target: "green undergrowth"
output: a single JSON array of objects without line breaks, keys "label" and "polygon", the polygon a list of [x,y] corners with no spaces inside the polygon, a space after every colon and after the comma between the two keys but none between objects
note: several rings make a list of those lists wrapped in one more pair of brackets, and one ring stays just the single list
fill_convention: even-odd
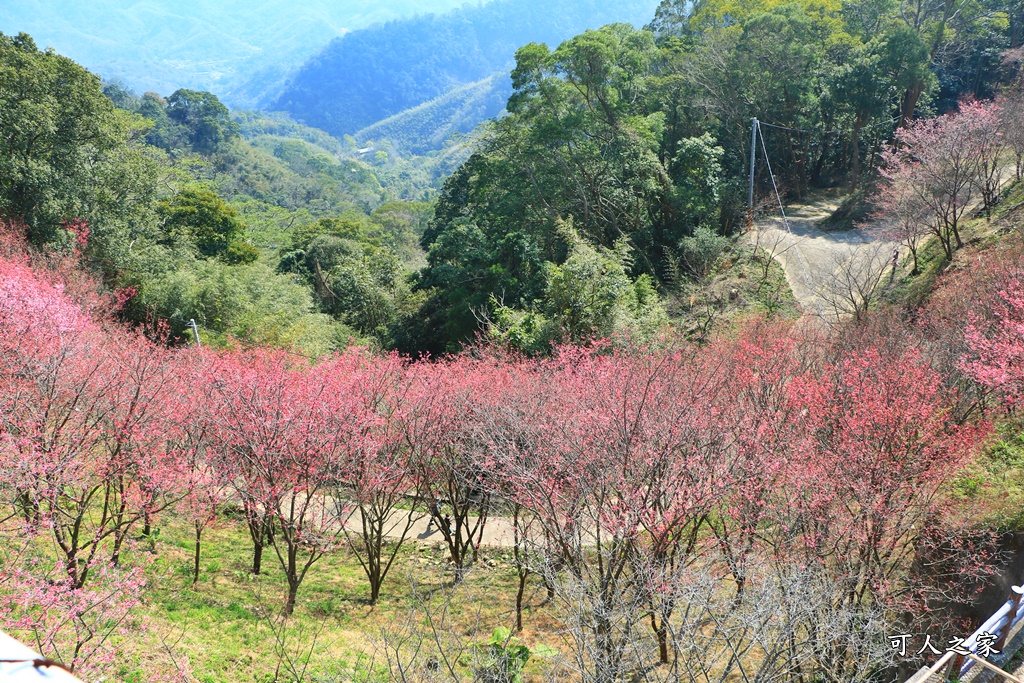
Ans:
[{"label": "green undergrowth", "polygon": [[1024,531],[1024,416],[1014,415],[996,422],[991,439],[972,464],[950,483],[953,496],[969,506],[982,526],[1001,532]]},{"label": "green undergrowth", "polygon": [[[472,678],[474,644],[486,642],[497,629],[513,626],[517,574],[511,563],[511,550],[483,548],[479,562],[456,587],[445,548],[412,540],[404,545],[375,606],[369,603],[369,587],[355,556],[345,548],[324,557],[314,565],[300,589],[294,615],[285,621],[282,614],[287,584],[273,548],[264,549],[262,574],[251,574],[252,546],[244,525],[234,520],[222,522],[204,532],[198,586],[192,590],[194,536],[188,523],[169,514],[152,538],[125,557],[130,565],[152,553],[143,605],[132,615],[145,624],[144,632],[121,636],[117,679],[130,683],[154,680],[153,671],[173,671],[172,661],[186,661],[193,679],[202,683],[264,683],[300,680],[289,667],[309,660],[304,681],[389,681],[380,648],[385,637],[423,637],[422,662],[435,650],[427,613],[440,620],[447,604],[447,638],[456,638],[467,649],[457,664],[467,678]],[[520,640],[533,649],[558,646],[554,619],[544,603],[545,592],[538,580],[530,579]],[[527,674],[540,665],[529,664]],[[31,640],[28,634],[14,634]]]},{"label": "green undergrowth", "polygon": [[665,304],[677,327],[687,338],[700,341],[709,337],[712,332],[727,327],[743,315],[753,314],[784,319],[797,319],[801,312],[780,264],[764,251],[746,243],[741,235],[734,240],[719,258],[711,274],[700,282],[687,284],[672,292]]},{"label": "green undergrowth", "polygon": [[[880,300],[885,303],[901,304],[910,309],[915,309],[921,306],[934,289],[938,278],[948,266],[949,262],[938,240],[933,238],[918,248],[918,273],[912,273],[912,260],[906,262],[901,274],[896,277],[891,285],[887,285]],[[904,254],[904,258],[909,259],[909,255]],[[902,252],[906,252],[905,247]]]},{"label": "green undergrowth", "polygon": [[994,207],[990,217],[980,213],[968,217],[961,225],[960,232],[964,247],[955,253],[952,263],[946,256],[938,239],[930,235],[918,249],[918,273],[911,274],[912,261],[904,246],[902,251],[906,260],[901,273],[892,285],[887,286],[881,297],[883,303],[900,305],[911,310],[920,307],[935,288],[940,275],[950,268],[965,260],[965,256],[973,254],[999,244],[1008,234],[1021,232],[1024,228],[1024,183],[1016,182],[1007,188],[999,204]]}]

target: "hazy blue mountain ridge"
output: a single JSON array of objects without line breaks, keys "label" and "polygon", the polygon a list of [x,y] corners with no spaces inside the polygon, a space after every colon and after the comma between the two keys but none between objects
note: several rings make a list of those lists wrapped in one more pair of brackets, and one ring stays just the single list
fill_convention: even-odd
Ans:
[{"label": "hazy blue mountain ridge", "polygon": [[398,149],[410,154],[424,154],[432,150],[440,149],[452,135],[470,133],[484,120],[494,117],[502,112],[512,91],[511,81],[507,73],[503,72],[467,85],[458,86],[438,97],[372,124],[355,133],[354,137],[362,145],[386,139]]},{"label": "hazy blue mountain ridge", "polygon": [[346,31],[425,12],[445,11],[461,6],[464,0],[302,0],[95,0],[69,3],[65,0],[4,0],[0,5],[0,31],[7,34],[30,33],[40,47],[51,47],[109,80],[119,78],[135,91],[151,90],[166,94],[183,87],[215,92],[225,103],[237,107],[253,106],[275,96],[288,74],[331,40]]},{"label": "hazy blue mountain ridge", "polygon": [[[545,42],[553,46],[582,31],[614,22],[647,23],[655,10],[658,0],[495,0],[487,5],[468,5],[444,15],[428,15],[385,23],[350,33],[333,41],[299,70],[282,93],[268,108],[287,111],[297,120],[337,135],[352,134],[383,119],[438,98],[457,88],[480,81],[511,67],[515,50],[529,42]],[[490,107],[483,119],[499,112]]]}]

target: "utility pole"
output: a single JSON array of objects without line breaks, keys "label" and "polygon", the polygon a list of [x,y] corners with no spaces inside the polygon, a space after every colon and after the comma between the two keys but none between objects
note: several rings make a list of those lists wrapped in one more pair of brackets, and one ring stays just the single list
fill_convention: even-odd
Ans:
[{"label": "utility pole", "polygon": [[756,144],[759,125],[758,119],[756,117],[752,119],[751,146],[749,176],[748,203],[749,223],[753,226],[754,192],[755,162],[756,158]]},{"label": "utility pole", "polygon": [[193,333],[196,346],[201,348],[201,345],[198,328],[196,321],[190,318],[189,325]]}]

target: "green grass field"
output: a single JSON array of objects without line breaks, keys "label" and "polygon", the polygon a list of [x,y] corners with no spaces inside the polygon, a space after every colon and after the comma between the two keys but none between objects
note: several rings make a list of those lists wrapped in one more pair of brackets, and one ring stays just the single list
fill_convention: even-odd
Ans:
[{"label": "green grass field", "polygon": [[[346,547],[316,562],[300,589],[295,613],[287,621],[281,616],[287,585],[273,548],[264,550],[262,574],[251,575],[252,546],[243,523],[225,519],[205,531],[198,589],[192,590],[193,542],[191,527],[167,513],[161,518],[152,543],[141,544],[125,556],[126,565],[149,559],[145,600],[111,642],[117,649],[116,678],[133,683],[161,678],[180,680],[176,670],[186,663],[192,679],[207,683],[265,683],[271,681],[387,681],[387,662],[381,653],[387,639],[392,647],[399,638],[409,656],[418,642],[417,666],[428,665],[438,652],[437,637],[448,651],[459,653],[453,665],[469,681],[474,667],[486,664],[488,655],[483,645],[497,628],[513,626],[517,575],[504,550],[484,548],[478,564],[457,587],[446,560],[446,549],[412,540],[404,545],[375,606],[370,606],[368,584],[354,555]],[[551,608],[542,604],[546,594],[538,579],[530,579],[520,640],[531,646],[557,646],[558,623]],[[33,645],[31,632],[12,631],[12,635]],[[34,551],[44,555],[48,539],[39,538]]]}]

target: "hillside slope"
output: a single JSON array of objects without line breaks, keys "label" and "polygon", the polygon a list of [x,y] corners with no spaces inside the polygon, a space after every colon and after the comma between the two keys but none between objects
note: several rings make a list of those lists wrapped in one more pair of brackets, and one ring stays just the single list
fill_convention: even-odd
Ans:
[{"label": "hillside slope", "polygon": [[332,41],[328,47],[302,67],[270,109],[288,111],[296,120],[338,135],[354,133],[378,121],[438,97],[462,85],[474,83],[510,68],[515,50],[528,42],[545,42],[554,45],[586,29],[614,22],[631,22],[639,26],[650,19],[658,3],[654,0],[550,0],[498,0],[484,6],[468,6],[444,15],[430,15],[388,23],[353,32]]},{"label": "hillside slope", "polygon": [[432,150],[440,149],[449,137],[457,133],[468,134],[483,120],[496,116],[503,110],[512,90],[507,74],[496,74],[480,81],[456,88],[432,100],[379,121],[357,132],[354,137],[361,144],[384,140],[389,141],[392,146],[411,154],[424,154]]},{"label": "hillside slope", "polygon": [[328,0],[307,0],[298,4],[283,0],[219,0],[141,0],[134,2],[110,0],[77,3],[54,0],[6,0],[0,4],[0,31],[9,34],[30,33],[41,47],[50,46],[108,79],[120,78],[134,89],[171,92],[180,87],[214,91],[231,106],[252,106],[262,97],[272,97],[289,72],[331,40],[349,30],[359,29],[372,24],[428,12],[442,12],[460,6],[463,0],[347,0],[341,3]]}]

